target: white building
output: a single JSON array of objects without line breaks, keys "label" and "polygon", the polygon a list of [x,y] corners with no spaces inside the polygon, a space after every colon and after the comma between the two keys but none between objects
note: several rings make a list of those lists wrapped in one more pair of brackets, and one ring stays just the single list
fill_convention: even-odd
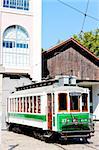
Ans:
[{"label": "white building", "polygon": [[[5,114],[4,114],[6,107],[6,99],[10,92],[12,92],[15,88],[17,86],[31,83],[33,81],[40,81],[41,79],[41,0],[0,0],[0,72],[1,76],[0,83],[0,92],[2,109],[3,115],[2,119],[3,125],[4,127],[5,118]],[[29,75],[32,80],[32,81],[28,78],[24,78],[27,74]],[[19,76],[21,78],[16,78]]]},{"label": "white building", "polygon": [[90,103],[91,112],[93,113],[93,119],[98,120],[99,122],[99,80],[97,81],[98,80],[92,81],[93,80],[89,81],[91,80],[87,81],[89,80],[85,81],[82,81],[77,84],[80,85],[80,86],[89,88],[90,92],[90,100],[92,100]]}]

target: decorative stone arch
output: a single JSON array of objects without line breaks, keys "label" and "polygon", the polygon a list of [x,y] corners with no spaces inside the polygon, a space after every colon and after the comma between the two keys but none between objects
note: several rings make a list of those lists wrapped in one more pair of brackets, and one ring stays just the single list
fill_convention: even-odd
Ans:
[{"label": "decorative stone arch", "polygon": [[29,66],[29,35],[25,28],[21,26],[17,25],[14,25],[7,27],[4,32],[3,35],[3,65],[5,66],[9,66],[21,68],[25,68]]}]

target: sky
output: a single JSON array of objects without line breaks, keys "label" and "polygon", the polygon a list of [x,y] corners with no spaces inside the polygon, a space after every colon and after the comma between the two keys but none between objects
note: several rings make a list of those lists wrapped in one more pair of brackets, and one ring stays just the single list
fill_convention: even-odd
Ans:
[{"label": "sky", "polygon": [[[58,0],[42,0],[42,48],[44,48],[46,50],[51,47],[57,44],[59,42],[57,41],[62,41],[66,40],[70,38],[75,34],[79,34],[81,30],[83,22],[84,17],[85,16],[80,13],[59,2]],[[63,2],[71,6],[76,8],[85,13],[88,1],[88,0],[60,0]],[[99,0],[89,0],[89,2],[87,13],[89,15],[99,19]],[[83,32],[85,32],[93,30],[97,28],[99,28],[99,21],[97,21],[91,18],[87,17],[86,18],[85,23],[83,28]]]}]

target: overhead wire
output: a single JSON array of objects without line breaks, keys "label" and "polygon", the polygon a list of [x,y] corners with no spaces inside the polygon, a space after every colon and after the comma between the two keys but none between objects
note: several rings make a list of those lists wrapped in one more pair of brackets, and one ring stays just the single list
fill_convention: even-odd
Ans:
[{"label": "overhead wire", "polygon": [[[81,11],[78,9],[70,5],[65,2],[64,2],[61,0],[57,0],[58,2],[76,11],[77,12],[78,12],[83,15],[85,16],[85,13],[82,11]],[[86,13],[86,16],[96,21],[99,21],[99,18],[97,18]],[[89,2],[88,1],[88,3],[89,3]]]},{"label": "overhead wire", "polygon": [[87,15],[88,17],[95,20],[95,21],[99,21],[99,19],[92,16],[88,14]]},{"label": "overhead wire", "polygon": [[83,29],[84,27],[87,14],[89,4],[89,0],[87,2],[87,4],[86,9],[84,15],[84,17],[81,29],[80,34],[80,36],[82,32],[83,34]]},{"label": "overhead wire", "polygon": [[84,15],[84,12],[79,10],[79,9],[76,8],[68,4],[67,3],[60,0],[57,0],[57,1],[66,6],[71,8],[76,11]]}]

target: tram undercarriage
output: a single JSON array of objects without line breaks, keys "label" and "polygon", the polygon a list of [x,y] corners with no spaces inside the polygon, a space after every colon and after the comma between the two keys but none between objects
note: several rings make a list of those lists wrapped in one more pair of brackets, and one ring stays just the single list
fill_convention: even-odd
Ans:
[{"label": "tram undercarriage", "polygon": [[24,134],[30,136],[31,136],[42,141],[49,142],[47,143],[52,142],[50,143],[66,140],[64,141],[68,141],[70,139],[74,139],[74,138],[83,140],[85,142],[89,142],[87,141],[90,137],[91,139],[91,136],[95,136],[92,134],[94,133],[94,129],[92,130],[87,130],[71,131],[64,131],[58,132],[47,130],[42,130],[41,128],[31,127],[25,125],[24,127],[24,125],[12,124],[13,123],[9,124],[9,131],[12,131],[19,134]]}]

